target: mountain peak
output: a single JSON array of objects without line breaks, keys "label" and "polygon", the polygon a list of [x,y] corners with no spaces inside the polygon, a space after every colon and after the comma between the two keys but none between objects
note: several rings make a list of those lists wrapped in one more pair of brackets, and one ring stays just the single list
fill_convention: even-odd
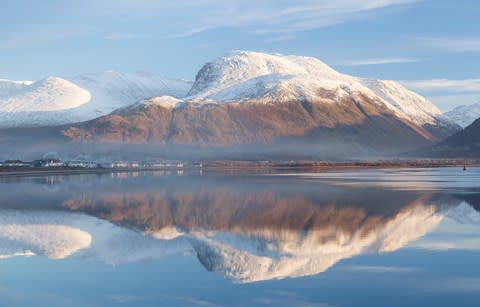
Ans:
[{"label": "mountain peak", "polygon": [[480,118],[480,102],[469,105],[461,105],[446,113],[445,114],[448,118],[464,128],[468,126],[473,123],[476,119]]},{"label": "mountain peak", "polygon": [[238,102],[253,101],[267,103],[277,103],[300,100],[311,101],[326,98],[330,95],[337,102],[346,97],[359,101],[361,97],[367,97],[380,106],[386,107],[402,118],[407,119],[419,125],[435,125],[439,123],[443,126],[456,129],[456,125],[448,121],[435,105],[421,96],[408,90],[397,82],[360,78],[339,73],[321,61],[312,57],[276,54],[247,51],[232,51],[205,64],[197,74],[195,82],[186,99],[195,102],[213,102],[222,103],[234,101]]},{"label": "mountain peak", "polygon": [[334,70],[324,63],[317,59],[310,57],[286,55],[256,52],[250,51],[233,51],[219,57],[212,61],[205,64],[196,76],[195,82],[188,96],[203,94],[205,96],[213,91],[227,88],[232,85],[254,79],[259,77],[271,75],[284,76],[301,76],[314,75],[318,78],[327,79],[339,79],[342,75]]}]

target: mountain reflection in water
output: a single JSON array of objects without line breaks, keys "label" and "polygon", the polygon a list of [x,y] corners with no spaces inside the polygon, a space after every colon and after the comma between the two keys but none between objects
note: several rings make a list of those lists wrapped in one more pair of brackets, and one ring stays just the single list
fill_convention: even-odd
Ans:
[{"label": "mountain reflection in water", "polygon": [[218,271],[234,281],[247,282],[313,275],[323,272],[341,260],[367,253],[380,253],[396,251],[435,229],[446,215],[472,223],[480,221],[478,212],[466,201],[472,194],[465,197],[437,191],[404,191],[372,186],[353,187],[333,185],[294,177],[239,176],[157,176],[153,174],[139,174],[137,176],[89,175],[48,178],[22,178],[3,180],[0,184],[0,258],[40,255],[53,259],[75,258],[116,264],[157,259],[167,255],[195,254],[202,265],[209,271]]}]

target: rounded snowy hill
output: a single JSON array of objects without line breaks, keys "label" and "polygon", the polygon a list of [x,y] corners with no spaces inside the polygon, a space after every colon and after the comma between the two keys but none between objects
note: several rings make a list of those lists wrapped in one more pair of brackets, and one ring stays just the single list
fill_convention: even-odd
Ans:
[{"label": "rounded snowy hill", "polygon": [[100,73],[82,75],[70,78],[49,77],[36,82],[26,81],[20,81],[0,80],[0,128],[15,127],[49,126],[79,122],[89,120],[108,114],[116,109],[133,104],[139,100],[155,96],[166,95],[177,97],[183,97],[187,93],[191,86],[190,82],[165,78],[146,73],[123,73],[110,71]]},{"label": "rounded snowy hill", "polygon": [[2,112],[27,112],[50,111],[56,111],[69,109],[78,107],[88,102],[91,98],[90,92],[66,80],[55,77],[49,77],[39,81],[30,83],[28,82],[3,81],[0,87],[0,105]]}]

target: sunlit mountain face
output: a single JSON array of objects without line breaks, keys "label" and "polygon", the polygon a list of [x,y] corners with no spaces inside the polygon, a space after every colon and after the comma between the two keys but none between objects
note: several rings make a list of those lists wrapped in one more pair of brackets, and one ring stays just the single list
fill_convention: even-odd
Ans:
[{"label": "sunlit mountain face", "polygon": [[434,186],[418,183],[414,189],[409,189],[403,177],[390,176],[390,186],[380,186],[363,178],[361,186],[351,178],[339,186],[337,175],[253,176],[169,176],[153,173],[130,174],[92,175],[27,178],[11,178],[0,182],[0,259],[23,256],[42,256],[51,259],[82,259],[116,265],[147,260],[158,260],[165,256],[195,254],[199,261],[207,270],[217,272],[234,281],[242,283],[314,275],[326,271],[342,260],[366,254],[390,253],[417,243],[420,238],[435,231],[444,219],[473,224],[480,220],[475,205],[474,191],[459,194],[458,190],[437,190]]}]

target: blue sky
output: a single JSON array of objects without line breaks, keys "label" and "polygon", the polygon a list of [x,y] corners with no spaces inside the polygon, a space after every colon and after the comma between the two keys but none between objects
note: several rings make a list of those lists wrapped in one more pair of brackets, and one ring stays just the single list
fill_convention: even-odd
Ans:
[{"label": "blue sky", "polygon": [[224,0],[169,1],[149,0],[0,0],[0,78],[36,80],[49,75],[67,76],[106,70],[131,71],[147,71],[166,76],[193,80],[198,69],[206,62],[226,52],[238,49],[315,56],[341,72],[362,76],[396,80],[401,81],[411,89],[424,94],[445,111],[457,105],[480,102],[480,0],[453,1],[441,0],[259,0],[252,1]]}]

